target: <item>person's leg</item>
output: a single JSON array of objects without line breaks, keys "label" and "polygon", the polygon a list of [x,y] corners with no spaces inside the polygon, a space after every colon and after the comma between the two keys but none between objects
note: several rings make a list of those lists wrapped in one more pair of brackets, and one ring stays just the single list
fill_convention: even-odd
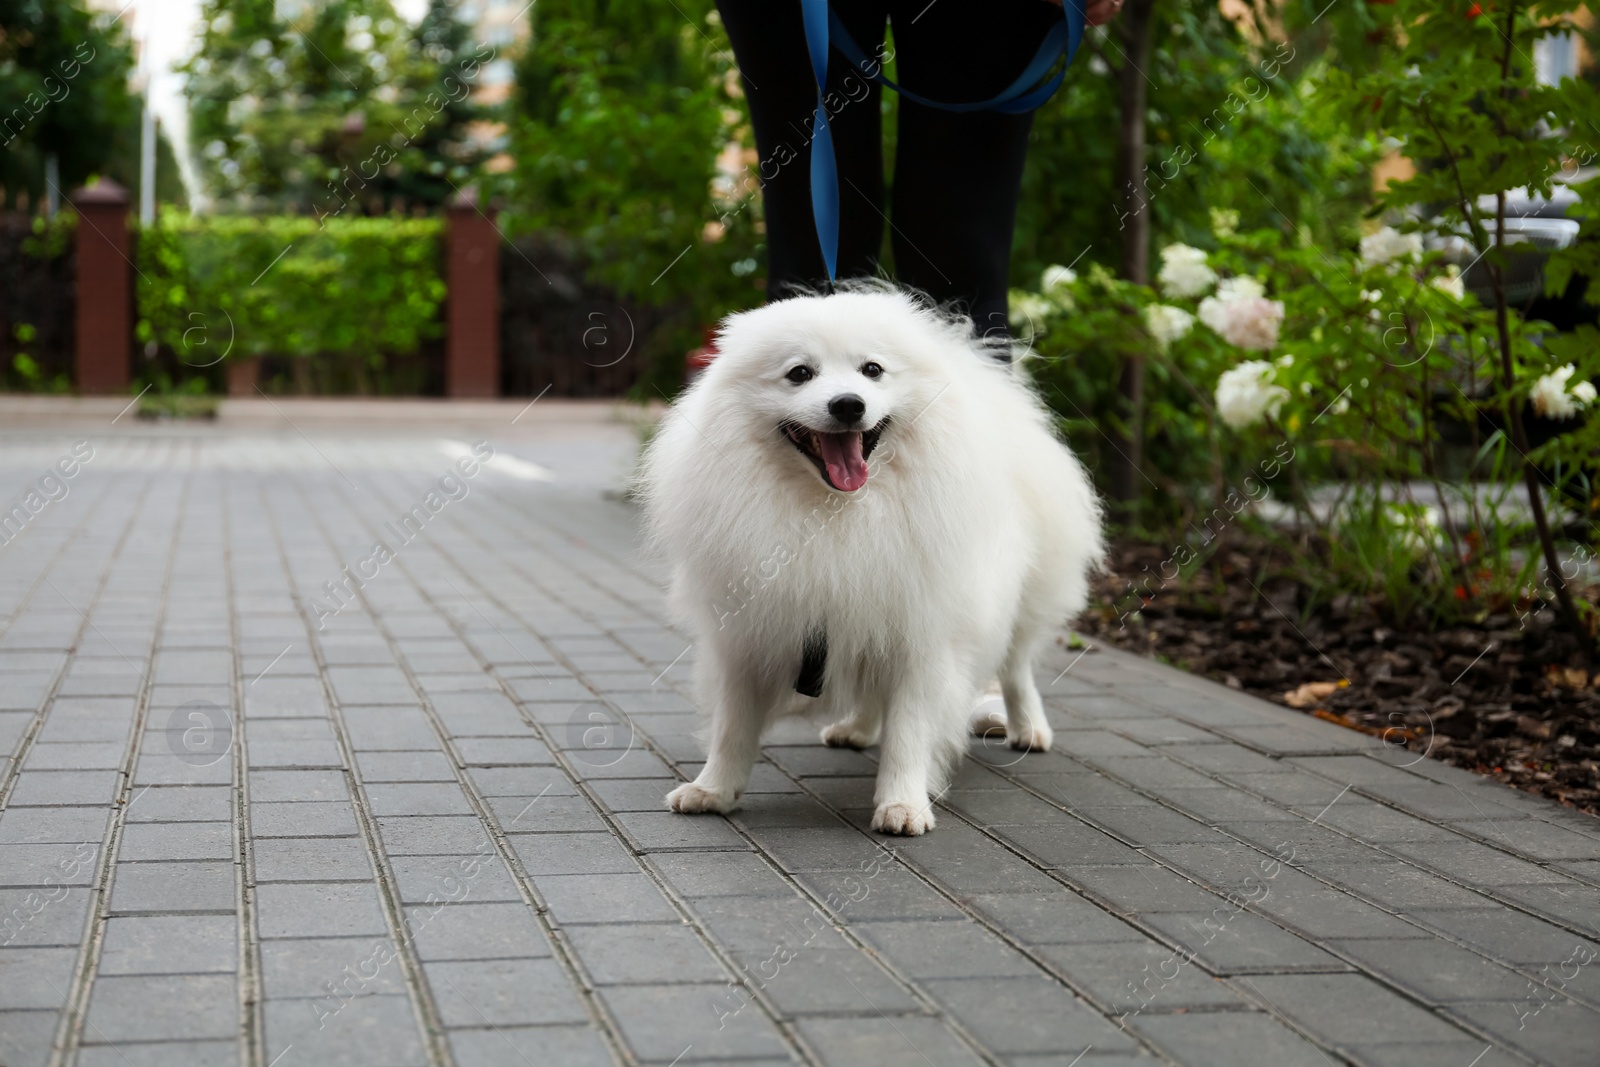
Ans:
[{"label": "person's leg", "polygon": [[[759,157],[758,170],[767,229],[769,299],[780,299],[796,287],[818,287],[827,281],[812,211],[810,184],[810,141],[817,94],[806,46],[799,0],[718,0],[718,8],[742,73]],[[840,206],[839,277],[870,276],[877,272],[884,222],[884,188],[881,145],[880,88],[852,71],[837,51],[830,57],[827,99],[839,176]],[[871,55],[883,41],[886,14],[878,0],[854,0],[837,4],[838,13],[862,48]]]},{"label": "person's leg", "polygon": [[[1014,222],[1032,115],[1008,115],[992,112],[950,113],[901,99],[892,198],[892,239],[898,279],[972,315],[978,335],[1006,335],[1008,274]],[[1062,18],[1060,8],[1040,0],[999,0],[980,6],[960,0],[895,2],[890,7],[899,80],[911,91],[940,102],[967,103],[990,98],[1006,88],[1026,67],[1051,25]]]}]

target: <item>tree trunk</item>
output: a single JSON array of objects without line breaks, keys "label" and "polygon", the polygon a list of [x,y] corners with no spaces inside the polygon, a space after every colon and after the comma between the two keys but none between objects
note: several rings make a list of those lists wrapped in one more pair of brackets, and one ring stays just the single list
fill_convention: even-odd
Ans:
[{"label": "tree trunk", "polygon": [[[1140,284],[1149,283],[1150,220],[1145,172],[1148,73],[1151,48],[1151,25],[1155,0],[1130,0],[1112,25],[1124,59],[1119,72],[1120,121],[1116,156],[1121,222],[1121,274],[1126,280]],[[1141,480],[1145,369],[1143,353],[1127,353],[1118,385],[1128,432],[1115,440],[1118,453],[1113,471],[1111,494],[1128,518],[1136,512]]]}]

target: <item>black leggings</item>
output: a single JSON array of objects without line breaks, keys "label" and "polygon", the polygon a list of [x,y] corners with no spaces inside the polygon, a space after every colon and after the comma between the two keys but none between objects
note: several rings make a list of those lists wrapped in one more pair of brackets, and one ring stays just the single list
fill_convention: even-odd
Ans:
[{"label": "black leggings", "polygon": [[[1032,115],[945,112],[901,99],[891,219],[885,212],[880,89],[860,76],[836,49],[830,57],[827,86],[840,189],[839,277],[875,276],[885,223],[889,222],[897,279],[971,315],[980,336],[1007,331],[1007,284],[1012,232]],[[796,287],[817,287],[827,280],[810,203],[809,144],[816,94],[798,0],[717,0],[744,80],[759,156],[767,229],[769,299],[780,299]],[[958,103],[989,99],[1019,76],[1051,25],[1062,17],[1060,8],[1042,0],[997,0],[981,5],[965,0],[835,0],[833,7],[865,55],[889,57],[884,41],[886,19],[894,21],[894,55],[901,84],[929,99]]]}]

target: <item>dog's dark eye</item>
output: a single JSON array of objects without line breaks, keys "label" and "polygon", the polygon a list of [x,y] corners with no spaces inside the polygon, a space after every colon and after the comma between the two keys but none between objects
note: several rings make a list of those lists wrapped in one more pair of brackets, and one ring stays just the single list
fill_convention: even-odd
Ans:
[{"label": "dog's dark eye", "polygon": [[808,366],[802,365],[797,365],[789,371],[786,375],[787,380],[797,385],[802,384],[810,380],[814,377],[814,373]]},{"label": "dog's dark eye", "polygon": [[877,379],[882,375],[883,369],[878,363],[869,361],[860,368],[860,372],[869,379]]}]

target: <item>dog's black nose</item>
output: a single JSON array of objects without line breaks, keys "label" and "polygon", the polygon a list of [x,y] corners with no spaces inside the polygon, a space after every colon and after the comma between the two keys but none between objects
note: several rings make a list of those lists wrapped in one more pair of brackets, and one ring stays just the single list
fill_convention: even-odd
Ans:
[{"label": "dog's black nose", "polygon": [[865,413],[866,405],[862,398],[854,394],[844,394],[831,399],[828,406],[829,413],[837,420],[847,425],[853,425],[861,420]]}]

